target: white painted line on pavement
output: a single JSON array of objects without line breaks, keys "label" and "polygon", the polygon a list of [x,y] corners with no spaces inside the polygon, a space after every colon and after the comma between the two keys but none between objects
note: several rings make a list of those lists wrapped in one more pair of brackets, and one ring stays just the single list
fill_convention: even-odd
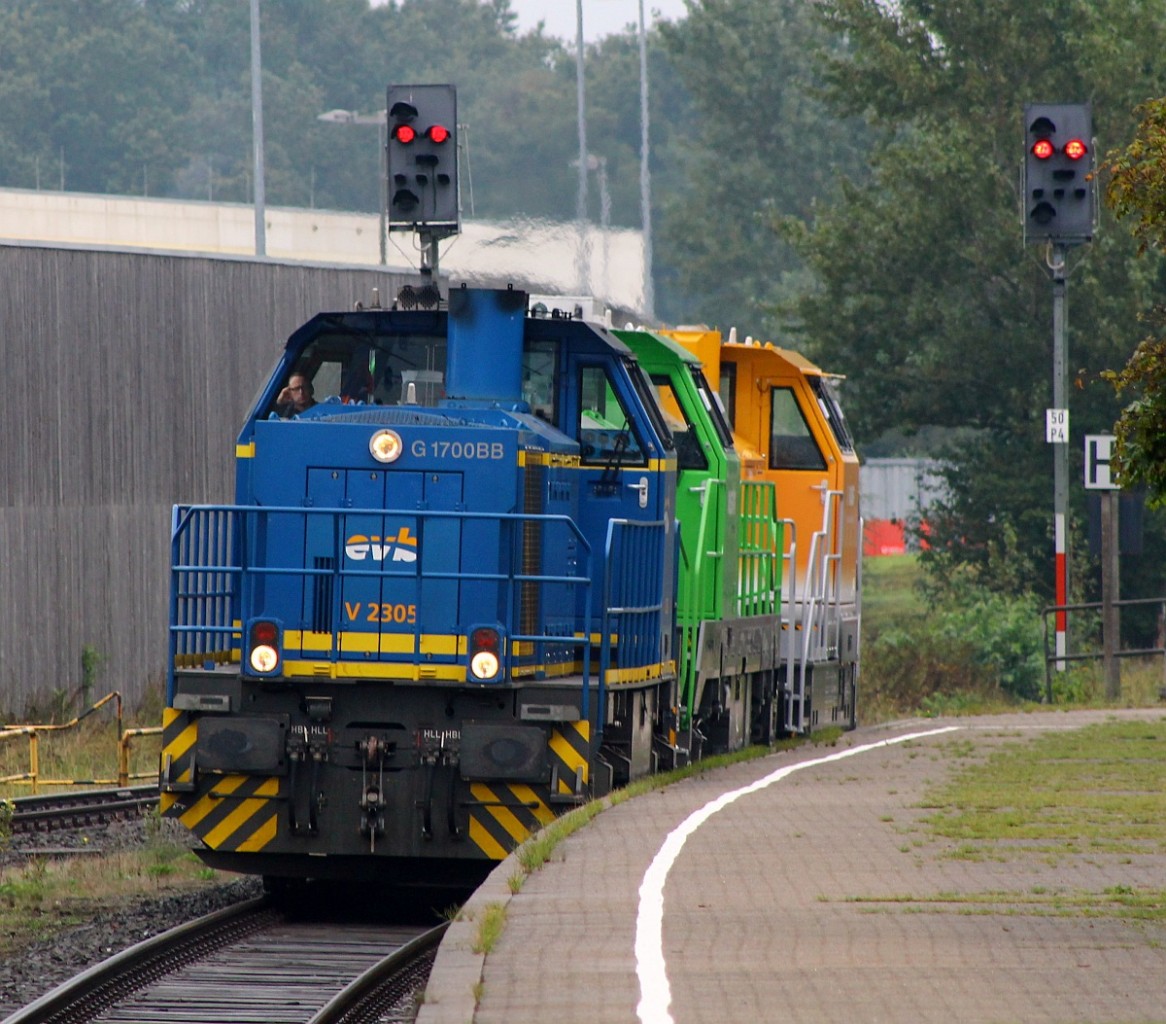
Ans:
[{"label": "white painted line on pavement", "polygon": [[785,766],[746,786],[721,795],[691,814],[669,834],[646,871],[640,886],[635,941],[636,970],[641,994],[636,1013],[643,1024],[675,1024],[670,1011],[671,995],[663,952],[662,932],[665,883],[670,870],[689,836],[716,813],[741,797],[764,789],[800,770],[818,766],[898,743],[930,737],[958,730],[961,726],[951,726],[906,734],[837,752],[821,758]]}]

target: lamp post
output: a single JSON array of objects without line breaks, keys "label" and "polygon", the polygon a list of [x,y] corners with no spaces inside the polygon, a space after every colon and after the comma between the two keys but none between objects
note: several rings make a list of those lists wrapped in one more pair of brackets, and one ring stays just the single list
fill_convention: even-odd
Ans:
[{"label": "lamp post", "polygon": [[378,129],[378,141],[379,153],[378,166],[379,180],[378,184],[379,202],[379,258],[382,265],[387,264],[387,140],[386,136],[387,120],[387,110],[382,110],[372,114],[360,114],[355,111],[340,109],[334,109],[317,115],[317,120],[330,123],[357,125],[375,125]]},{"label": "lamp post", "polygon": [[644,252],[644,312],[650,321],[654,318],[653,247],[652,238],[650,173],[649,168],[649,115],[647,43],[643,0],[639,0],[639,49],[640,71],[641,127],[641,210]]},{"label": "lamp post", "polygon": [[577,0],[577,34],[576,41],[577,63],[577,124],[579,151],[578,161],[578,184],[576,217],[578,238],[577,245],[577,273],[580,295],[588,291],[589,263],[586,240],[587,200],[587,156],[584,69],[583,0]]},{"label": "lamp post", "polygon": [[[596,173],[600,199],[600,225],[603,244],[603,279],[605,295],[609,280],[609,247],[611,199],[608,187],[607,168],[607,157],[588,153],[583,166],[586,172]],[[577,159],[571,161],[571,167],[579,167],[581,162]],[[588,280],[590,275],[590,269],[588,265]]]},{"label": "lamp post", "polygon": [[265,176],[262,101],[262,84],[259,0],[250,1],[251,83],[254,179],[253,194],[254,208],[256,256],[266,256],[265,213]]}]

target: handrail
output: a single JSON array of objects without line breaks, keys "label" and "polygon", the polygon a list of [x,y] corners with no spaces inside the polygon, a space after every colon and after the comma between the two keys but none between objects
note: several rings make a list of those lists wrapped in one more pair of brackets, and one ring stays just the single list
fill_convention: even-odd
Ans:
[{"label": "handrail", "polygon": [[[0,728],[0,741],[26,736],[29,742],[29,771],[0,778],[0,783],[29,784],[32,793],[37,794],[40,786],[125,786],[131,779],[154,778],[155,772],[131,774],[129,770],[129,756],[131,741],[134,737],[160,734],[162,728],[123,729],[122,694],[118,691],[112,691],[94,703],[79,715],[64,723],[24,724]],[[68,779],[42,778],[40,772],[40,735],[71,730],[111,701],[115,702],[117,737],[117,778]]]},{"label": "handrail", "polygon": [[[606,701],[609,676],[615,669],[649,665],[659,662],[662,656],[659,644],[664,629],[662,620],[665,596],[663,590],[663,568],[666,525],[664,521],[640,521],[624,519],[609,519],[605,545],[603,596],[597,714],[597,733],[601,738],[606,720]],[[618,619],[620,641],[613,650],[611,638],[615,629],[612,619]]]},{"label": "handrail", "polygon": [[[239,606],[251,608],[265,579],[283,577],[326,581],[320,585],[331,623],[342,622],[343,581],[359,579],[385,580],[387,575],[380,566],[368,570],[345,565],[343,557],[350,521],[398,517],[416,524],[418,540],[423,542],[427,524],[438,521],[499,523],[499,530],[508,530],[510,551],[521,552],[521,529],[532,523],[565,529],[579,548],[572,575],[528,574],[517,571],[487,572],[426,570],[424,581],[490,582],[504,586],[505,606],[514,612],[511,621],[516,624],[524,584],[580,586],[589,595],[593,581],[591,546],[575,521],[567,515],[382,508],[222,505],[175,506],[172,520],[170,618],[170,677],[181,658],[200,658],[217,664],[231,659],[232,640],[239,640]],[[312,520],[330,522],[332,564],[326,567],[253,565],[246,547],[252,539],[263,545],[272,517],[301,518],[305,531]],[[511,633],[505,656],[506,671],[513,669],[517,642],[564,644],[563,635]],[[584,663],[590,667],[591,605],[589,596],[584,602],[584,636],[569,638],[584,647]],[[331,629],[328,649],[312,652],[335,662],[342,655],[340,630]],[[393,631],[413,635],[416,650],[425,628],[420,614],[410,630]],[[400,579],[421,579],[416,570],[400,573]]]}]

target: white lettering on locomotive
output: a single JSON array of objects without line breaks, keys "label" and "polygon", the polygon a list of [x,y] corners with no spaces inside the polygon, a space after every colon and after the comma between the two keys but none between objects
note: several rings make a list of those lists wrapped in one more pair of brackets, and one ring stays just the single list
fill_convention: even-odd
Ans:
[{"label": "white lettering on locomotive", "polygon": [[465,460],[502,460],[505,456],[505,445],[501,442],[467,441],[444,441],[438,440],[427,442],[417,438],[411,445],[411,454],[415,457],[430,457],[442,459]]},{"label": "white lettering on locomotive", "polygon": [[401,528],[396,534],[387,536],[383,539],[377,535],[368,536],[355,534],[347,538],[345,546],[346,557],[355,561],[363,561],[371,556],[373,561],[382,562],[387,559],[396,562],[416,562],[418,541],[416,537],[411,535],[407,526]]}]

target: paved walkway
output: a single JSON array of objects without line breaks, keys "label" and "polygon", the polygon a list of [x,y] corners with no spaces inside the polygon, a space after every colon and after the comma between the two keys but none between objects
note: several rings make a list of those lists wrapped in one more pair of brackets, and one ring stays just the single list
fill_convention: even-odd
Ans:
[{"label": "paved walkway", "polygon": [[[1070,729],[1114,717],[1114,712],[1055,713],[902,723],[850,732],[836,748],[806,748],[722,769],[609,808],[561,845],[553,858],[512,896],[507,883],[518,867],[504,861],[447,934],[433,972],[418,1024],[534,1024],[790,1022],[1058,1022],[1166,1022],[1166,924],[1132,923],[1077,907],[1059,915],[1054,895],[1098,894],[1115,886],[1166,890],[1166,850],[1134,857],[1096,852],[1053,858],[1025,854],[1005,861],[953,859],[954,843],[932,837],[920,822],[925,791],[967,760],[1050,729]],[[484,958],[471,953],[479,916],[489,902],[506,905],[506,925],[492,952]],[[662,925],[654,928],[652,892],[662,893]],[[1116,715],[1160,719],[1166,712],[1150,709]]]}]

